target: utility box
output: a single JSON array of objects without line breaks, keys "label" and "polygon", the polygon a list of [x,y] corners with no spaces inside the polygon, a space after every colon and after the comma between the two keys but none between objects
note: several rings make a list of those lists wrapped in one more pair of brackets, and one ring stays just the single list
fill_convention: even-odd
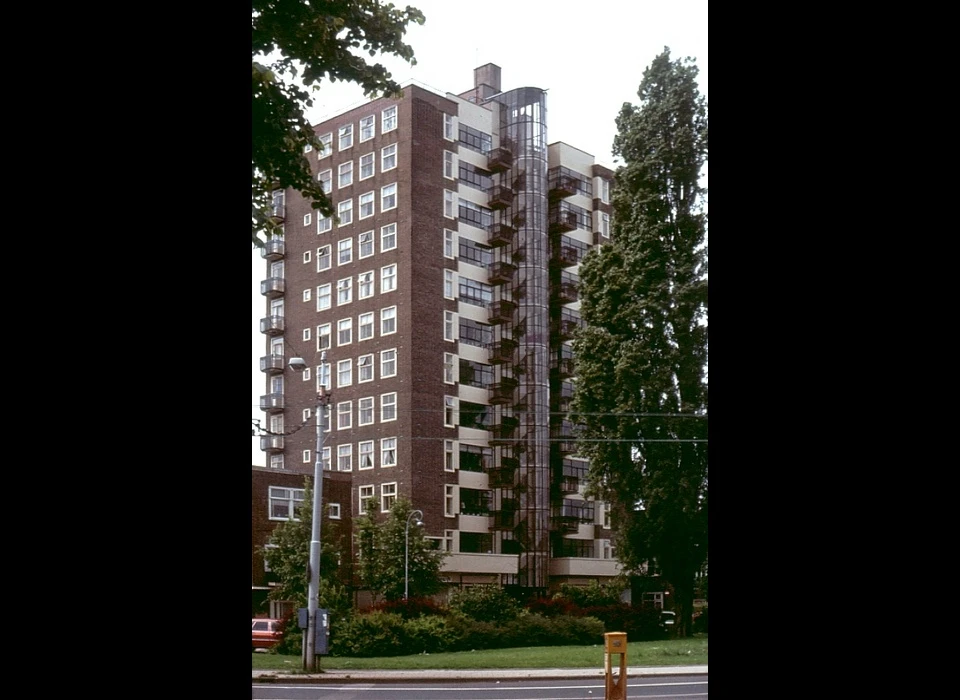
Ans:
[{"label": "utility box", "polygon": [[[317,620],[314,651],[316,655],[328,654],[329,630],[329,611],[326,609],[317,609]],[[307,633],[309,625],[308,608],[298,608],[298,627]],[[306,643],[303,648],[306,649]]]},{"label": "utility box", "polygon": [[[626,700],[627,696],[626,689],[626,670],[627,634],[622,632],[604,633],[605,645],[605,700]],[[616,672],[612,659],[613,654],[619,655],[619,662],[616,666]]]}]

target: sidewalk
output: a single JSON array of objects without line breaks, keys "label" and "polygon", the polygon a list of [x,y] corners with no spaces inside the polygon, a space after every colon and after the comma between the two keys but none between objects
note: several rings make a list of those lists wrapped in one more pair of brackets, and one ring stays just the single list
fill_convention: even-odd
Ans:
[{"label": "sidewalk", "polygon": [[[321,665],[321,673],[306,674],[302,673],[291,674],[273,670],[252,670],[252,681],[262,683],[318,683],[422,682],[444,682],[466,680],[496,680],[553,679],[594,679],[602,682],[605,677],[604,668],[549,669],[483,669],[449,670],[445,669],[427,670],[323,670]],[[708,673],[708,665],[699,666],[627,667],[627,678],[664,675],[699,675]]]}]

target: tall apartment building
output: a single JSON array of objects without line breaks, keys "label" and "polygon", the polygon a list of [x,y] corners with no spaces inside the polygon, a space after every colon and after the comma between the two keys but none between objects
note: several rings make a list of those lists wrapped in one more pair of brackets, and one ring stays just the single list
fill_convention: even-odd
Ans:
[{"label": "tall apartment building", "polygon": [[[315,173],[336,205],[337,217],[320,218],[294,190],[275,192],[275,214],[283,218],[283,237],[270,240],[263,251],[268,273],[260,288],[268,303],[260,329],[267,337],[262,364],[268,391],[260,400],[271,432],[288,435],[262,439],[268,467],[312,473],[315,443],[312,412],[321,383],[330,395],[323,467],[352,475],[350,503],[334,504],[339,514],[356,516],[370,499],[382,513],[400,496],[424,512],[425,533],[450,553],[443,571],[453,586],[497,582],[545,593],[562,583],[581,584],[614,576],[620,571],[610,545],[609,517],[603,506],[581,495],[588,462],[577,456],[571,423],[565,418],[575,381],[570,340],[580,322],[577,266],[587,250],[609,239],[611,170],[595,163],[591,155],[563,143],[547,143],[547,92],[530,86],[501,92],[499,67],[490,63],[474,70],[474,88],[462,93],[441,95],[411,84],[400,99],[377,99],[315,126],[325,150],[307,154]],[[293,355],[306,359],[308,370],[294,373],[286,364]]]}]

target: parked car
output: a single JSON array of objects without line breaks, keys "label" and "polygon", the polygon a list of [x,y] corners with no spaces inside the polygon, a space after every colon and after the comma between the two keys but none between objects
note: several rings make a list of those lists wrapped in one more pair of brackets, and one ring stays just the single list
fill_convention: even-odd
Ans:
[{"label": "parked car", "polygon": [[254,650],[261,649],[269,649],[275,646],[281,641],[283,632],[282,627],[282,620],[278,619],[258,618],[252,618],[252,646]]}]

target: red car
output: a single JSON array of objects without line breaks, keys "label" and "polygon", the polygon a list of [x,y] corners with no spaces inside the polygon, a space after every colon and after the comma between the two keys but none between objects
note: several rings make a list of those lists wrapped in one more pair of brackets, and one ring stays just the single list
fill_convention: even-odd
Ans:
[{"label": "red car", "polygon": [[252,618],[252,646],[254,650],[261,649],[269,649],[277,645],[282,640],[282,620],[278,619],[258,618]]}]

